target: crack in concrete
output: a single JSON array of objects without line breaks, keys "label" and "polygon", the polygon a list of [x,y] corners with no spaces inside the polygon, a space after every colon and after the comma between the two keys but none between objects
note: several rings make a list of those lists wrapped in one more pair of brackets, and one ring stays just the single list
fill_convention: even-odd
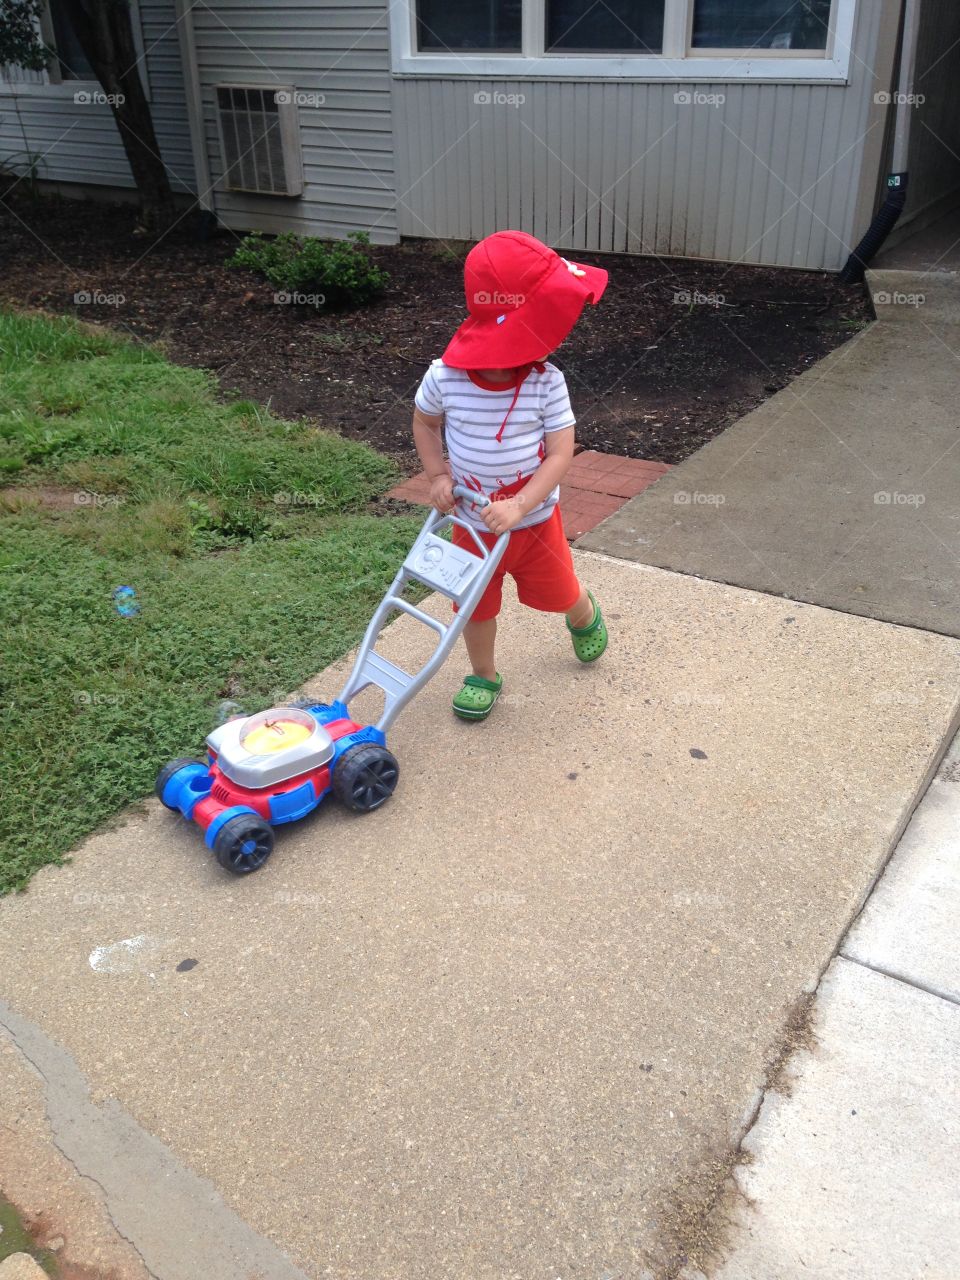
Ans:
[{"label": "crack in concrete", "polygon": [[200,1274],[207,1280],[250,1280],[267,1275],[272,1280],[308,1280],[305,1274],[276,1246],[253,1230],[223,1201],[213,1184],[182,1165],[167,1147],[141,1127],[113,1100],[99,1106],[92,1101],[88,1084],[73,1058],[36,1026],[0,1000],[0,1026],[28,1066],[43,1081],[47,1116],[53,1143],[79,1176],[96,1187],[114,1229],[134,1250],[152,1280],[193,1280]]},{"label": "crack in concrete", "polygon": [[[53,1144],[81,1180],[94,1186],[99,1193],[99,1199],[110,1222],[119,1237],[131,1246],[151,1280],[161,1280],[150,1267],[134,1239],[127,1235],[114,1217],[107,1191],[100,1180],[80,1167],[76,1159],[63,1144],[56,1130],[48,1103],[46,1115],[50,1124],[50,1134]],[[51,1081],[40,1065],[21,1042],[16,1032],[9,1024],[5,1015],[9,1012],[0,1001],[0,1025],[9,1043],[13,1045],[28,1066],[43,1082],[45,1098],[48,1102]]]},{"label": "crack in concrete", "polygon": [[925,984],[915,978],[909,977],[905,973],[868,962],[853,955],[847,954],[842,948],[837,954],[848,963],[855,964],[941,1000],[954,1005],[960,1005],[960,1001],[952,994],[937,987]]}]

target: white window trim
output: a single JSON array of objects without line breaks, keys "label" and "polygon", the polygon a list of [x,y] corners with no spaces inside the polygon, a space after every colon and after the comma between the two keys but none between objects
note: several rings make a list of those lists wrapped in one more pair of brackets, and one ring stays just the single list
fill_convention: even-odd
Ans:
[{"label": "white window trim", "polygon": [[522,47],[521,53],[471,54],[416,52],[416,0],[395,0],[390,6],[392,72],[397,76],[490,77],[505,80],[532,78],[563,79],[616,79],[672,83],[680,81],[768,81],[808,83],[845,83],[848,77],[857,0],[833,0],[830,37],[826,51],[766,50],[761,57],[751,50],[691,50],[690,45],[694,0],[666,0],[662,53],[657,55],[565,54],[535,55],[536,33],[543,30],[544,0],[524,0]]},{"label": "white window trim", "polygon": [[[40,96],[46,98],[62,98],[72,100],[76,92],[97,91],[102,87],[96,78],[83,79],[77,78],[62,79],[57,62],[52,58],[43,74],[43,82],[31,82],[5,79],[0,73],[0,88],[4,93],[19,96]],[[151,100],[151,89],[146,57],[139,0],[130,0],[131,20],[135,45],[138,56],[138,68],[147,100]],[[40,31],[45,44],[55,50],[55,41],[48,5],[40,16]]]}]

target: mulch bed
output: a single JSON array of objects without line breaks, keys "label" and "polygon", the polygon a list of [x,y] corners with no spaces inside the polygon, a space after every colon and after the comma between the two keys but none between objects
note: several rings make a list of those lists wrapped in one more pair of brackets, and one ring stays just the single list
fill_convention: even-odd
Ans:
[{"label": "mulch bed", "polygon": [[[266,403],[280,416],[308,418],[395,457],[406,473],[419,469],[409,429],[413,394],[428,362],[440,354],[463,315],[462,260],[469,245],[413,240],[371,251],[392,278],[383,298],[362,310],[324,313],[273,303],[273,289],[249,273],[226,266],[238,238],[223,231],[203,240],[191,216],[157,244],[136,232],[136,215],[131,206],[26,198],[17,192],[0,211],[0,300],[107,324],[147,342],[160,342],[171,360],[214,370],[226,390]],[[590,449],[671,463],[679,462],[847,338],[872,316],[864,289],[820,273],[617,255],[576,254],[576,258],[608,267],[612,279],[599,308],[589,308],[555,359],[567,376],[578,420],[578,443]],[[77,305],[74,295],[87,293],[113,300]]]}]

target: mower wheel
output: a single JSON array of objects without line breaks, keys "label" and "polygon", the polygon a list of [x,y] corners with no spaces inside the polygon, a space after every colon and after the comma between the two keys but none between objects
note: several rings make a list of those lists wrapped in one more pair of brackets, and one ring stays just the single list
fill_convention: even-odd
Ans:
[{"label": "mower wheel", "polygon": [[177,807],[166,804],[162,798],[167,784],[174,775],[186,767],[200,765],[205,768],[202,762],[189,758],[179,758],[167,764],[160,770],[155,783],[155,793],[157,797],[165,806],[173,811],[177,811]]},{"label": "mower wheel", "polygon": [[333,774],[333,790],[340,802],[347,808],[355,812],[368,812],[380,806],[391,796],[397,785],[399,777],[399,767],[396,758],[384,747],[373,744],[358,744],[348,749],[337,761]]},{"label": "mower wheel", "polygon": [[213,851],[220,866],[235,875],[245,875],[257,870],[264,864],[272,852],[274,844],[274,833],[269,824],[254,814],[239,814],[227,820],[219,830],[214,840]]}]

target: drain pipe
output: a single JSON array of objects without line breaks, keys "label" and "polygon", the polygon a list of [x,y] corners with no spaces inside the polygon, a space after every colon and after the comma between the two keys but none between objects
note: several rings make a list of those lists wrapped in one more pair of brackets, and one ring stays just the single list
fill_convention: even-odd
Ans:
[{"label": "drain pipe", "polygon": [[865,235],[849,257],[839,276],[842,283],[855,283],[863,280],[866,267],[881,247],[896,224],[905,206],[908,181],[909,142],[914,88],[916,50],[920,16],[921,0],[904,0],[903,23],[897,92],[894,97],[895,121],[891,168],[886,181],[887,195]]},{"label": "drain pipe", "polygon": [[192,14],[198,0],[175,0],[176,29],[181,55],[185,101],[197,189],[197,205],[200,209],[199,238],[206,241],[216,228],[217,220],[212,195],[213,190],[203,122],[203,103]]}]

